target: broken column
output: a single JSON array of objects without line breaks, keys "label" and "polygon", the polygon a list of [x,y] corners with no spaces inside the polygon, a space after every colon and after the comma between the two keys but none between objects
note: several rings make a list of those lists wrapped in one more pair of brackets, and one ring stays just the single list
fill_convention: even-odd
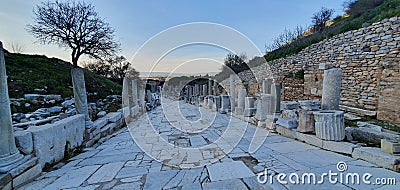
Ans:
[{"label": "broken column", "polygon": [[307,133],[315,133],[315,122],[313,112],[319,110],[320,110],[320,101],[316,100],[305,100],[303,101],[299,101],[299,104],[301,108],[298,112],[299,116],[299,124],[297,130],[298,132]]},{"label": "broken column", "polygon": [[132,85],[131,83],[132,89],[132,100],[133,100],[131,112],[132,116],[136,116],[139,112],[138,94],[138,85],[136,80],[133,80],[131,81]]},{"label": "broken column", "polygon": [[273,114],[278,114],[280,113],[281,95],[281,84],[275,83],[271,85],[271,102],[270,113]]},{"label": "broken column", "polygon": [[138,93],[139,93],[139,110],[142,112],[146,111],[145,110],[145,92],[143,82],[140,81]]},{"label": "broken column", "polygon": [[215,111],[219,111],[220,109],[221,104],[220,100],[220,96],[213,96],[213,105],[212,110]]},{"label": "broken column", "polygon": [[130,98],[129,93],[130,95],[129,88],[129,80],[126,76],[123,80],[122,97],[122,105],[123,113],[124,117],[127,122],[130,122],[131,120],[130,116],[134,114],[131,114],[131,108],[130,110],[131,105]]},{"label": "broken column", "polygon": [[239,115],[243,115],[244,110],[245,106],[246,89],[242,88],[238,90],[238,96],[237,107],[235,109],[235,114]]},{"label": "broken column", "polygon": [[260,126],[260,127],[265,125],[265,121],[267,118],[267,114],[270,113],[271,95],[269,94],[261,94],[257,104],[257,108],[255,117],[259,122],[258,121],[258,126]]},{"label": "broken column", "polygon": [[16,147],[13,131],[12,125],[12,121],[10,103],[8,93],[7,79],[4,55],[2,44],[0,43],[1,47],[0,52],[0,107],[0,136],[1,134],[0,143],[0,173],[4,173],[9,171],[7,167],[18,161],[22,159],[22,156]]},{"label": "broken column", "polygon": [[10,103],[8,92],[6,69],[4,56],[4,52],[2,42],[0,42],[0,189],[12,189],[17,188],[23,184],[37,177],[41,172],[41,167],[38,163],[37,158],[30,155],[23,156],[16,147],[14,134],[13,132],[12,121]]},{"label": "broken column", "polygon": [[208,79],[208,95],[213,95],[212,92],[213,94],[212,90],[212,86],[213,82],[212,79]]},{"label": "broken column", "polygon": [[87,97],[83,70],[80,68],[75,68],[71,69],[72,80],[74,91],[73,89],[75,104],[77,114],[84,114],[85,116],[85,126],[86,128],[90,128],[93,126],[93,122],[91,120],[89,116],[88,110]]},{"label": "broken column", "polygon": [[245,103],[244,116],[246,117],[250,117],[254,115],[256,111],[256,108],[254,108],[254,98],[252,97],[245,97]]},{"label": "broken column", "polygon": [[231,107],[234,108],[236,106],[235,101],[236,96],[235,95],[235,75],[233,74],[230,75],[230,81],[229,79],[230,85],[229,87],[230,91],[229,89],[230,103]]},{"label": "broken column", "polygon": [[321,139],[325,140],[334,141],[342,141],[345,137],[344,115],[344,111],[332,110],[323,110],[319,111],[314,111],[315,127],[316,136]]},{"label": "broken column", "polygon": [[221,99],[221,106],[220,113],[225,114],[229,112],[230,112],[230,108],[231,104],[230,100],[231,100],[229,95],[225,94],[222,94],[220,95]]},{"label": "broken column", "polygon": [[207,85],[202,85],[202,96],[206,96],[207,94]]},{"label": "broken column", "polygon": [[342,75],[342,70],[337,68],[333,68],[333,69],[326,70],[324,71],[324,75],[322,91],[322,104],[321,106],[323,110],[339,110],[340,96],[341,91]]},{"label": "broken column", "polygon": [[265,94],[270,94],[271,92],[271,87],[273,80],[274,79],[267,78],[263,80],[262,83],[262,93]]},{"label": "broken column", "polygon": [[218,82],[216,81],[214,81],[213,88],[213,94],[215,97],[218,93]]}]

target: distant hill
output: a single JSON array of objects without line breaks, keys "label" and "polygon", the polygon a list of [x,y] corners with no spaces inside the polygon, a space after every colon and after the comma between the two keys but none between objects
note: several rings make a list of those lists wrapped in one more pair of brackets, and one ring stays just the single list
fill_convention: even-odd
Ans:
[{"label": "distant hill", "polygon": [[[70,71],[73,67],[71,63],[55,58],[49,58],[43,55],[36,55],[16,54],[5,51],[5,55],[6,69],[8,77],[9,94],[10,98],[16,98],[23,97],[23,94],[31,93],[46,94],[59,94],[63,97],[68,97],[73,95],[72,86],[72,81]],[[85,69],[84,71],[85,75],[85,80],[87,92],[92,93],[96,92],[97,93],[96,97],[103,98],[108,95],[115,94],[121,94],[122,86],[103,77],[97,75]]]}]

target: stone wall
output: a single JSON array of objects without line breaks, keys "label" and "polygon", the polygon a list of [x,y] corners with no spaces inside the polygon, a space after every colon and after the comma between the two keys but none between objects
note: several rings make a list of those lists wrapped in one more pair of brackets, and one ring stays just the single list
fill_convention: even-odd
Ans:
[{"label": "stone wall", "polygon": [[31,126],[26,130],[20,131],[16,131],[15,134],[16,145],[21,152],[26,155],[32,155],[38,158],[39,163],[43,169],[48,162],[50,164],[55,163],[63,159],[65,151],[81,147],[89,147],[100,140],[101,138],[113,133],[116,130],[125,125],[124,119],[122,117],[122,113],[118,112],[112,112],[94,122],[93,127],[85,130],[85,118],[83,114],[80,114],[69,117],[53,123],[39,126]]},{"label": "stone wall", "polygon": [[[394,17],[389,19],[385,19],[381,21],[362,28],[337,35],[310,46],[306,48],[297,54],[268,62],[270,73],[266,64],[251,69],[260,83],[263,78],[272,77],[283,86],[282,99],[287,100],[316,99],[321,99],[322,91],[323,71],[318,67],[330,67],[341,68],[343,71],[341,101],[341,105],[365,110],[376,111],[378,119],[391,122],[391,123],[400,124],[400,57],[399,51],[400,45],[400,17]],[[303,69],[305,73],[303,86],[293,81],[293,73]],[[242,78],[247,79],[249,75],[247,71],[239,74]],[[223,83],[229,84],[226,80]]]}]

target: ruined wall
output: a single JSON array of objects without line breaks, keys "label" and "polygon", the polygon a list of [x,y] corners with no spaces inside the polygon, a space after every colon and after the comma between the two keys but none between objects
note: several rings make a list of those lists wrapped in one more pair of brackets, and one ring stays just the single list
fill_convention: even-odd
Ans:
[{"label": "ruined wall", "polygon": [[[320,63],[343,69],[341,101],[341,105],[364,109],[365,110],[377,111],[377,118],[383,120],[398,124],[400,124],[400,56],[399,52],[400,44],[400,17],[394,17],[389,19],[385,19],[381,21],[362,28],[337,35],[310,46],[306,48],[297,54],[268,62],[271,72],[265,71],[269,69],[265,64],[251,69],[258,79],[273,77],[275,81],[282,84],[283,88],[283,93],[282,95],[284,100],[315,99],[320,99],[322,94],[323,70],[319,70]],[[305,71],[304,81],[303,85],[291,77],[293,73],[302,69]],[[241,72],[240,77],[247,78]]]}]

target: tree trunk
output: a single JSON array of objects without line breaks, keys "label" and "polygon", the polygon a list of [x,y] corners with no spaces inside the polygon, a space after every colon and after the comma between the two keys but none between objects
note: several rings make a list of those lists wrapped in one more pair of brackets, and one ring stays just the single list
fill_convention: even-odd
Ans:
[{"label": "tree trunk", "polygon": [[91,128],[93,124],[93,123],[89,117],[88,110],[87,97],[85,85],[84,74],[83,70],[80,68],[73,68],[72,70],[71,68],[71,73],[72,79],[75,104],[77,114],[84,114],[85,116],[85,127],[87,128]]}]

